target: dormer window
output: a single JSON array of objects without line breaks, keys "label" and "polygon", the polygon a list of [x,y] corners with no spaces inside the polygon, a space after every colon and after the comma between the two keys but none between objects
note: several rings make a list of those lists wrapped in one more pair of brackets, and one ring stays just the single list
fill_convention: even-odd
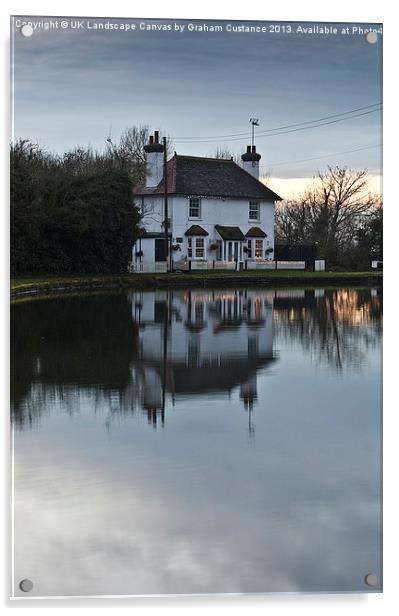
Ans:
[{"label": "dormer window", "polygon": [[258,201],[250,201],[249,204],[249,220],[254,220],[258,221],[260,217],[260,209],[259,205],[260,205]]},{"label": "dormer window", "polygon": [[198,197],[190,197],[189,200],[189,218],[192,219],[200,219],[201,217],[201,199]]}]

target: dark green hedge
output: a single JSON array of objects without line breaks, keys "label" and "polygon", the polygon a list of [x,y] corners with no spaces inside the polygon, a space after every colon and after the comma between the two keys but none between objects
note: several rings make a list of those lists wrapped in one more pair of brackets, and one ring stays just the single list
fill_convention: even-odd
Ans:
[{"label": "dark green hedge", "polygon": [[14,277],[29,274],[109,274],[126,272],[126,268],[131,256],[131,247],[136,236],[139,215],[133,201],[132,182],[127,172],[116,168],[102,166],[80,171],[63,164],[63,160],[44,153],[36,146],[22,141],[11,147],[11,273]]}]

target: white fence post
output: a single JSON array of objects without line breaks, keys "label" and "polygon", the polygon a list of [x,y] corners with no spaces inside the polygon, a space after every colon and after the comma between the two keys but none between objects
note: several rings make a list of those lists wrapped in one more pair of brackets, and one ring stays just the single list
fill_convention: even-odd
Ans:
[{"label": "white fence post", "polygon": [[325,271],[325,260],[315,260],[314,265],[315,272],[316,271]]}]

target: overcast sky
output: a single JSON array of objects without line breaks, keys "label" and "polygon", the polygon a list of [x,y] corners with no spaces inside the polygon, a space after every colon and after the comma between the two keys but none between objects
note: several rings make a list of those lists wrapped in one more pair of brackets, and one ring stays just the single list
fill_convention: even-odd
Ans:
[{"label": "overcast sky", "polygon": [[[134,32],[75,29],[36,30],[29,39],[16,32],[13,45],[14,103],[14,138],[29,138],[59,152],[81,145],[101,148],[109,133],[116,141],[124,128],[133,125],[147,125],[151,128],[160,127],[171,136],[178,154],[212,155],[217,146],[227,147],[234,153],[241,153],[249,141],[249,117],[260,118],[259,131],[318,119],[375,104],[382,100],[381,41],[370,45],[363,35],[325,35],[295,34],[295,23],[290,34],[207,32],[187,32],[188,21],[176,21],[186,27],[184,33],[139,31],[139,23],[175,24],[169,20],[130,20],[138,27]],[[262,154],[261,169],[277,181],[296,181],[297,186],[328,164],[344,164],[356,167],[367,167],[371,175],[379,175],[381,131],[381,113],[370,107],[345,117],[361,113],[366,114],[320,127],[271,136],[257,135],[257,150]],[[232,141],[215,137],[238,133],[240,138]],[[183,142],[186,137],[194,137],[196,142]],[[251,25],[270,22],[244,22]],[[208,21],[208,25],[224,22]],[[47,18],[28,18],[33,21]]]}]

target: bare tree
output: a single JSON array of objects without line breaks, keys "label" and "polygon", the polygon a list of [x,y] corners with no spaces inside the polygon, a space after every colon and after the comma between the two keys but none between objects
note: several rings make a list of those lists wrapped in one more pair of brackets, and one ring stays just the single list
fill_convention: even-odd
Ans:
[{"label": "bare tree", "polygon": [[[118,144],[114,144],[110,134],[107,139],[106,148],[107,155],[117,161],[118,165],[122,168],[126,170],[133,179],[135,183],[144,179],[145,175],[145,155],[144,146],[148,143],[149,137],[149,126],[133,126],[126,128],[122,133]],[[167,150],[167,158],[171,156],[173,149],[173,145],[170,136],[167,136],[166,144]],[[158,129],[161,135],[163,131]]]},{"label": "bare tree", "polygon": [[219,146],[218,145],[216,149],[212,154],[211,152],[210,157],[218,159],[233,160],[236,164],[240,165],[241,163],[241,159],[239,155],[238,154],[234,154],[232,151],[227,148],[223,148]]},{"label": "bare tree", "polygon": [[366,170],[354,170],[347,167],[328,167],[327,172],[318,174],[317,181],[307,188],[302,196],[297,200],[281,203],[278,207],[276,213],[276,236],[279,241],[292,244],[305,243],[317,243],[319,247],[319,254],[332,262],[337,261],[339,251],[347,247],[356,240],[358,228],[365,216],[369,215],[381,202],[381,197],[367,191],[368,183]]}]

